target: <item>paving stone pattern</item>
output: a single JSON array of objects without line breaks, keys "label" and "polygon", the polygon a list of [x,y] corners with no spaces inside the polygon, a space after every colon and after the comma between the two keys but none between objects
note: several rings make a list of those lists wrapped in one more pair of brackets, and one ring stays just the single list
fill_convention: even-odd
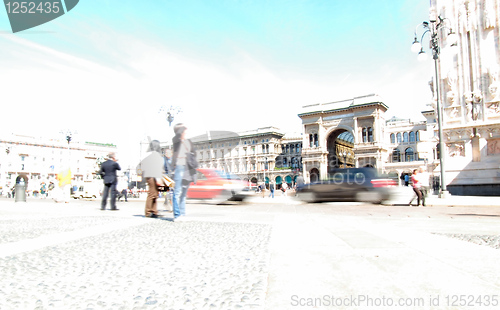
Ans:
[{"label": "paving stone pattern", "polygon": [[51,218],[39,219],[29,218],[21,220],[0,220],[0,244],[19,241],[26,239],[30,239],[55,233],[67,232],[89,227],[90,226],[104,225],[114,221],[116,219],[96,216],[89,216],[85,217],[71,217]]},{"label": "paving stone pattern", "polygon": [[438,235],[443,235],[449,237],[473,243],[480,245],[484,245],[492,247],[496,249],[500,249],[500,235],[484,235],[464,234],[440,234]]},{"label": "paving stone pattern", "polygon": [[267,287],[267,277],[270,257],[268,249],[271,225],[234,223],[192,222],[174,223],[163,220],[147,220],[147,224],[114,231],[110,233],[89,237],[42,249],[6,257],[0,260],[0,309],[218,309],[263,309]]}]

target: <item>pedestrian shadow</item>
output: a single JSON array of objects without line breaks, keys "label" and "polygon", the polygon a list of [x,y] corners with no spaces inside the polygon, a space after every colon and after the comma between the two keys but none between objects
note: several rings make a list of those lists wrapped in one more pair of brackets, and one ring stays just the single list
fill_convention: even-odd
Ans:
[{"label": "pedestrian shadow", "polygon": [[500,217],[500,215],[488,214],[476,214],[472,213],[470,214],[454,214],[457,216],[471,216],[488,217]]},{"label": "pedestrian shadow", "polygon": [[162,220],[167,221],[174,222],[172,218],[170,217],[159,216],[155,218],[149,217],[144,216],[146,215],[133,215],[134,217],[138,217],[147,219]]}]

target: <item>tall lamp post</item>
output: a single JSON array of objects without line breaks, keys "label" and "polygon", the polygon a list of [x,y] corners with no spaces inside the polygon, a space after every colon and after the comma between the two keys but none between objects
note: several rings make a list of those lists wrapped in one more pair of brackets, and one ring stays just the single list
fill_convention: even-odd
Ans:
[{"label": "tall lamp post", "polygon": [[[69,184],[64,185],[63,192],[63,200],[66,200],[66,202],[69,202],[69,198],[72,192],[71,182],[72,176],[73,175],[69,174],[71,171],[71,157],[70,144],[72,140],[73,135],[78,133],[75,131],[67,130],[65,134],[62,130],[60,133],[64,135],[66,140],[68,144],[68,169],[67,173],[71,179],[69,180]],[[69,193],[67,189],[67,188],[69,185]]]},{"label": "tall lamp post", "polygon": [[344,161],[344,168],[347,168],[347,164],[346,159],[348,154],[346,150],[343,150],[342,153]]},{"label": "tall lamp post", "polygon": [[170,128],[171,126],[171,125],[174,120],[176,115],[182,112],[181,108],[176,106],[170,105],[169,107],[163,106],[160,108],[159,113],[161,113],[165,114],[165,117],[169,125]]},{"label": "tall lamp post", "polygon": [[264,157],[264,178],[263,176],[264,182],[264,186],[266,186],[266,172],[268,161],[267,162],[267,157]]},{"label": "tall lamp post", "polygon": [[66,132],[61,131],[60,133],[64,135],[66,140],[68,144],[68,158],[70,161],[70,143],[72,140],[73,135],[79,133],[76,131],[67,130]]},{"label": "tall lamp post", "polygon": [[[449,20],[440,16],[436,16],[435,12],[431,10],[430,17],[430,23],[426,21],[416,26],[414,41],[411,50],[416,53],[418,53],[418,59],[421,61],[425,61],[427,56],[420,42],[424,39],[425,34],[429,33],[430,48],[432,52],[434,62],[435,76],[436,104],[438,127],[438,136],[439,140],[438,144],[440,167],[440,182],[441,188],[439,194],[439,198],[446,198],[448,195],[445,178],[445,156],[443,132],[442,128],[443,126],[443,114],[439,92],[439,60],[440,48],[439,44],[442,39],[446,39],[450,44],[450,48],[455,49],[457,45],[457,36],[450,27],[446,26],[446,22],[450,22]],[[419,42],[417,38],[417,31],[420,27],[423,31]]]},{"label": "tall lamp post", "polygon": [[[171,128],[171,124],[172,124],[175,118],[175,116],[182,112],[181,108],[177,106],[170,105],[169,107],[163,106],[160,108],[159,112],[160,114],[164,114],[165,118],[169,125],[169,128]],[[171,132],[170,133],[167,138],[168,138],[170,138]],[[168,139],[167,139],[167,143],[168,143]]]}]

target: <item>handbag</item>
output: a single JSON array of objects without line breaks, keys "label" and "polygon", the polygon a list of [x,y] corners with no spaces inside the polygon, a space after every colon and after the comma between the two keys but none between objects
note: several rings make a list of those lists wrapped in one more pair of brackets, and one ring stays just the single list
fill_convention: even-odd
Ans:
[{"label": "handbag", "polygon": [[163,175],[162,178],[164,184],[169,187],[174,187],[175,183],[174,180],[173,180],[167,175]]},{"label": "handbag", "polygon": [[198,162],[197,162],[195,153],[193,152],[187,152],[186,155],[186,163],[189,169],[197,169],[199,166]]}]

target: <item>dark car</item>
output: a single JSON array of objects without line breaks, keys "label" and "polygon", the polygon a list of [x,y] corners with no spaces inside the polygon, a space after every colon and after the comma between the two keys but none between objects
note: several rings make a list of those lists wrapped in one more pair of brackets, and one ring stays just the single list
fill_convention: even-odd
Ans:
[{"label": "dark car", "polygon": [[373,168],[345,168],[343,169],[335,169],[329,175],[329,179],[327,180],[302,185],[297,188],[296,193],[297,197],[303,201],[308,202],[350,201],[368,202],[375,203],[381,203],[391,198],[391,188],[398,184],[392,179],[382,177],[378,174],[377,170]]}]

